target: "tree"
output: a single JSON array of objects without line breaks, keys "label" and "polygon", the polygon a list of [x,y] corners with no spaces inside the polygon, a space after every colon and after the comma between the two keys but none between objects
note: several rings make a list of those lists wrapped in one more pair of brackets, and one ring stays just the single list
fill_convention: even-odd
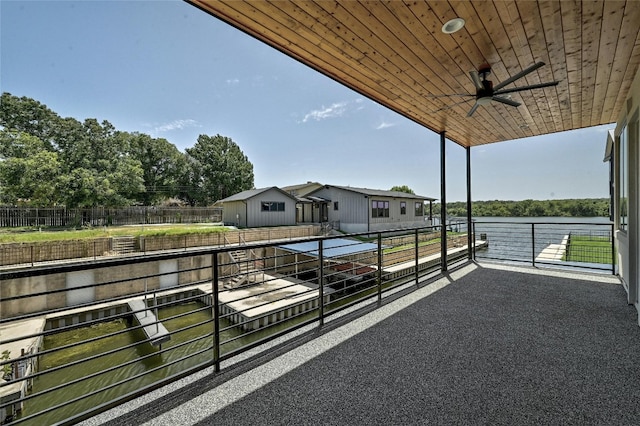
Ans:
[{"label": "tree", "polygon": [[119,136],[112,125],[106,119],[100,123],[95,119],[86,119],[82,124],[72,119],[65,119],[59,128],[64,129],[66,138],[58,143],[58,147],[63,166],[60,181],[65,190],[60,201],[68,207],[123,206],[135,202],[140,193],[144,192],[143,171],[140,163],[129,154],[128,140]]},{"label": "tree", "polygon": [[0,141],[0,156],[3,160],[0,181],[2,201],[14,204],[19,201],[28,205],[47,205],[64,204],[69,207],[104,205],[111,206],[126,205],[135,200],[135,196],[144,190],[140,163],[129,158],[127,140],[116,137],[115,128],[106,120],[100,123],[95,119],[86,119],[82,123],[72,118],[63,119],[39,102],[25,97],[19,98],[3,92],[0,113],[1,136]]},{"label": "tree", "polygon": [[23,133],[18,133],[2,130],[0,134],[0,202],[13,205],[22,204],[40,207],[54,205],[58,199],[60,190],[58,183],[61,168],[58,159],[57,153],[47,150],[44,143],[36,137]]},{"label": "tree", "polygon": [[145,134],[120,132],[117,136],[127,139],[131,157],[140,163],[144,182],[144,191],[137,197],[143,205],[153,205],[164,199],[179,195],[181,180],[186,174],[187,162],[185,156],[172,144],[165,139],[155,139]]},{"label": "tree", "polygon": [[214,136],[200,135],[194,147],[186,149],[187,154],[199,164],[194,169],[199,169],[201,173],[194,173],[193,187],[201,188],[201,192],[198,197],[198,205],[209,205],[216,201],[239,192],[253,188],[254,183],[253,166],[240,149],[238,145],[229,138],[218,135]]},{"label": "tree", "polygon": [[28,205],[64,205],[68,207],[119,206],[135,203],[155,204],[166,198],[177,196],[192,205],[208,205],[222,198],[253,187],[254,181],[253,166],[235,143],[228,137],[200,135],[196,144],[184,154],[165,139],[156,139],[144,134],[120,132],[108,121],[88,118],[81,122],[73,118],[62,118],[41,103],[29,98],[2,93],[0,107],[0,202],[15,204],[19,202]]},{"label": "tree", "polygon": [[389,190],[391,191],[395,191],[402,192],[415,195],[414,191],[411,189],[406,185],[401,185],[403,186],[394,186]]},{"label": "tree", "polygon": [[0,103],[0,125],[7,130],[17,131],[29,134],[36,137],[46,144],[48,149],[53,150],[55,147],[55,141],[60,117],[46,106],[35,100],[25,97],[17,97],[5,92],[1,94]]},{"label": "tree", "polygon": [[203,193],[204,195],[203,185],[204,179],[202,173],[202,167],[199,161],[187,154],[184,157],[184,164],[178,178],[178,198],[186,202],[192,207],[197,205],[200,201],[204,200]]}]

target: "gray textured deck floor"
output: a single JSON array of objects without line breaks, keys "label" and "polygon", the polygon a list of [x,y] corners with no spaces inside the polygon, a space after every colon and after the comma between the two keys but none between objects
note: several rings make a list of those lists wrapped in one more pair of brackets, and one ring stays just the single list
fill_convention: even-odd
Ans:
[{"label": "gray textured deck floor", "polygon": [[575,275],[473,264],[344,325],[328,330],[278,354],[228,369],[217,375],[207,375],[149,393],[149,400],[121,407],[91,419],[85,423],[176,425],[190,424],[243,425],[271,424],[276,425],[475,424],[507,425],[542,424],[575,424],[640,425],[640,334],[635,309],[627,304],[624,290],[613,278]]}]

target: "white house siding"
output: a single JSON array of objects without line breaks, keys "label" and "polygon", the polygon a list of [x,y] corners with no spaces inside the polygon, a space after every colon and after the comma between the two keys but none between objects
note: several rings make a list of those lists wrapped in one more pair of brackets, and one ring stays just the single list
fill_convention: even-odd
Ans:
[{"label": "white house siding", "polygon": [[[289,197],[280,191],[274,189],[270,189],[247,200],[247,227],[254,227],[276,226],[289,225],[295,225],[296,221],[295,199]],[[285,206],[285,211],[262,211],[262,202],[284,202]]]},{"label": "white house siding", "polygon": [[[625,284],[628,294],[628,302],[634,305],[640,313],[640,117],[640,71],[636,75],[625,104],[618,118],[615,133],[617,143],[625,125],[628,131],[628,159],[626,166],[629,172],[628,179],[628,230],[624,232],[617,230],[615,239],[618,256],[618,263],[619,273]],[[614,179],[616,190],[614,215],[615,221],[615,229],[619,228],[620,215],[619,194],[619,147],[616,142],[614,160],[615,170]],[[638,320],[640,325],[640,314]]]}]

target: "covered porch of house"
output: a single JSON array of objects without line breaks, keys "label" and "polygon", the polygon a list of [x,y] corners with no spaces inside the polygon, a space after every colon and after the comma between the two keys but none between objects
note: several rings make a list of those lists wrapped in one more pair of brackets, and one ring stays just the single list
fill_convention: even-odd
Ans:
[{"label": "covered porch of house", "polygon": [[296,196],[296,224],[313,223],[322,223],[328,221],[328,206],[331,201],[321,197],[306,195],[308,196],[300,197]]},{"label": "covered porch of house", "polygon": [[[473,262],[469,232],[469,260],[460,266],[447,263],[446,229],[442,226],[441,265],[436,276],[418,278],[376,300],[371,298],[328,317],[323,323],[306,325],[188,376],[145,388],[137,398],[125,394],[126,402],[86,420],[84,424],[336,424],[636,424],[640,415],[638,312],[633,304],[638,302],[638,167],[630,175],[629,226],[626,230],[627,291],[617,275],[583,274]],[[194,5],[440,135],[441,181],[441,217],[446,218],[446,139],[466,149],[467,219],[471,221],[471,148],[491,143],[615,122],[627,109],[631,123],[628,155],[638,156],[637,97],[629,92],[640,62],[640,5],[635,1],[577,2],[456,1],[378,2],[250,2],[189,0]],[[468,73],[489,62],[496,82],[515,82],[529,66],[545,61],[546,65],[527,75],[527,85],[558,81],[557,87],[519,94],[510,102],[482,95],[485,84]],[[455,93],[476,93],[468,99],[478,104],[451,101]],[[467,26],[455,29],[457,18],[464,18]]]},{"label": "covered porch of house", "polygon": [[[189,386],[114,418],[111,424],[125,424],[131,417],[166,425],[188,417],[193,423],[255,424],[265,419],[276,424],[635,424],[640,417],[637,352],[640,345],[636,309],[638,281],[638,225],[635,218],[629,234],[627,291],[616,276],[575,274],[471,262],[455,270],[446,262],[446,233],[443,226],[441,278],[416,284],[418,289],[401,297],[390,297],[363,315],[346,314],[313,331],[301,332],[296,344],[284,343],[267,356],[256,355],[216,376],[206,376]],[[500,2],[436,1],[368,3],[354,2],[217,2],[190,0],[194,5],[318,71],[441,135],[441,218],[447,218],[446,140],[452,141],[466,150],[467,218],[471,222],[471,149],[480,145],[617,122],[626,112],[631,122],[632,154],[638,164],[637,103],[629,92],[638,72],[640,7],[634,1],[578,2]],[[486,70],[491,70],[497,89],[511,84],[539,86],[535,92],[512,90],[513,97],[495,99]],[[638,217],[638,168],[630,178],[633,218]]]}]

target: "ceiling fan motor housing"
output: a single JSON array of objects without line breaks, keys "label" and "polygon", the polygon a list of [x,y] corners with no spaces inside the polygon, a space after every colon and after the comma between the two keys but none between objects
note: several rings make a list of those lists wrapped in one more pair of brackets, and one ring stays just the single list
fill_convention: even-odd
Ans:
[{"label": "ceiling fan motor housing", "polygon": [[486,104],[490,102],[493,95],[493,85],[492,81],[486,80],[486,76],[484,74],[483,77],[482,84],[484,89],[478,89],[476,96],[478,103],[482,104]]}]

